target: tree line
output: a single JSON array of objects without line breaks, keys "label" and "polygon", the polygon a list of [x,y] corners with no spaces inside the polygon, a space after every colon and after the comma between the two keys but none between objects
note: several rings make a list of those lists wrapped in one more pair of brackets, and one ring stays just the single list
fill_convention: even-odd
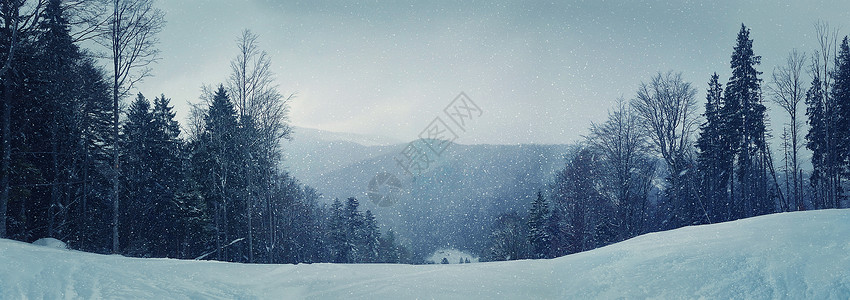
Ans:
[{"label": "tree line", "polygon": [[[770,81],[765,84],[758,69],[762,58],[754,53],[750,30],[742,24],[730,60],[731,75],[724,88],[716,72],[709,77],[702,117],[697,115],[696,90],[676,72],[659,73],[640,85],[632,101],[621,99],[602,124],[593,123],[579,150],[569,156],[566,165],[555,177],[551,186],[541,190],[525,214],[510,212],[497,217],[492,226],[489,245],[481,250],[484,260],[506,260],[530,258],[551,258],[596,248],[649,232],[692,225],[716,223],[772,213],[844,207],[844,190],[850,171],[850,47],[846,35],[839,43],[838,32],[821,21],[815,27],[820,48],[810,56],[795,50],[790,52],[784,64],[774,69]],[[771,137],[765,104],[770,100],[789,115],[781,137],[781,164],[774,158],[768,143]],[[807,176],[800,166],[800,150],[804,146],[810,150],[812,167]],[[804,102],[808,128],[804,142],[799,140],[803,124],[798,112]],[[812,82],[806,86],[806,66]]]},{"label": "tree line", "polygon": [[[157,60],[156,35],[164,25],[164,14],[148,0],[79,1],[43,0],[34,1],[12,0],[0,3],[0,57],[2,61],[3,150],[0,207],[0,237],[30,242],[41,237],[59,238],[74,249],[102,253],[117,253],[130,256],[211,259],[224,261],[270,263],[325,262],[408,262],[410,255],[391,231],[382,234],[371,211],[361,212],[355,198],[328,206],[319,203],[320,194],[279,168],[282,156],[281,141],[291,138],[292,131],[288,122],[289,104],[293,96],[279,93],[268,54],[259,48],[258,36],[246,30],[236,41],[238,51],[226,81],[215,87],[204,87],[203,101],[194,107],[188,124],[183,129],[176,120],[170,98],[162,94],[151,99],[142,94],[129,95],[135,84],[150,74],[150,65]],[[79,45],[90,40],[104,49],[85,49]],[[123,99],[131,98],[127,107],[122,106]]]}]

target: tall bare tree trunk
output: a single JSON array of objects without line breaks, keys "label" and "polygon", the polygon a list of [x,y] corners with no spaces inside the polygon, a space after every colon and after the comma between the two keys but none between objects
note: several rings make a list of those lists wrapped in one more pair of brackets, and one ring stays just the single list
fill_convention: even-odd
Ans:
[{"label": "tall bare tree trunk", "polygon": [[[11,151],[10,138],[10,114],[12,97],[11,96],[11,81],[8,75],[4,77],[4,99],[2,133],[3,134],[2,141],[3,152],[2,159],[2,179],[0,179],[0,185],[2,186],[2,190],[0,193],[0,238],[7,238],[7,208],[9,197],[10,155]],[[7,75],[11,72],[6,72]]]},{"label": "tall bare tree trunk", "polygon": [[51,155],[53,174],[50,191],[50,204],[48,208],[48,237],[56,237],[56,226],[55,222],[56,214],[56,209],[59,204],[59,199],[58,181],[59,174],[58,170],[59,166],[58,161],[58,145],[57,120],[56,113],[54,110],[50,126],[51,144]]},{"label": "tall bare tree trunk", "polygon": [[113,142],[113,171],[112,175],[113,191],[112,195],[113,205],[112,234],[112,253],[116,254],[119,253],[119,233],[118,229],[119,223],[119,155],[118,147],[119,131],[119,90],[120,86],[119,81],[120,76],[119,73],[120,48],[119,32],[121,29],[121,19],[119,16],[119,7],[118,0],[113,1],[113,21],[111,25],[113,34],[112,38],[113,64],[114,75],[113,78],[113,134],[112,138]]}]

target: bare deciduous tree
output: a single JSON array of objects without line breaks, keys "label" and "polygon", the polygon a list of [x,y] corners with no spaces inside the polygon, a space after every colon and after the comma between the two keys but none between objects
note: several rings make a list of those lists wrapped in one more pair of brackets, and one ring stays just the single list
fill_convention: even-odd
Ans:
[{"label": "bare deciduous tree", "polygon": [[290,138],[291,130],[287,123],[289,110],[289,104],[295,95],[284,96],[280,92],[276,83],[274,74],[271,70],[271,61],[266,51],[260,50],[257,40],[258,36],[249,30],[244,30],[237,40],[239,54],[231,63],[231,74],[227,84],[240,117],[249,116],[256,122],[261,131],[262,137],[271,147],[276,147],[278,140],[285,138]]},{"label": "bare deciduous tree", "polygon": [[[257,42],[258,36],[249,30],[244,30],[237,40],[239,53],[231,62],[231,73],[228,85],[243,126],[250,124],[254,125],[255,136],[242,135],[246,139],[242,148],[253,167],[244,164],[247,186],[246,208],[247,220],[248,261],[253,263],[254,246],[252,217],[255,198],[262,194],[257,188],[257,184],[270,183],[270,181],[260,179],[270,179],[273,175],[267,167],[258,168],[257,161],[275,162],[279,154],[280,139],[290,138],[291,130],[287,122],[289,103],[293,96],[284,97],[279,91],[271,67],[271,61],[266,51],[260,50]],[[271,201],[270,186],[265,186],[264,205],[267,211],[268,224],[271,229],[274,217],[270,210]],[[270,245],[266,249],[272,249],[274,245],[274,232],[267,230]],[[258,153],[251,153],[251,149],[257,149]]]},{"label": "bare deciduous tree", "polygon": [[820,102],[823,110],[821,118],[824,125],[822,129],[822,149],[820,154],[822,161],[816,165],[813,161],[814,168],[813,173],[820,173],[817,180],[813,182],[815,198],[813,202],[815,208],[824,208],[837,205],[841,196],[842,173],[839,169],[838,161],[840,154],[834,138],[837,134],[832,125],[836,121],[835,114],[837,106],[831,98],[831,91],[834,68],[832,64],[837,54],[838,40],[839,34],[837,29],[833,28],[826,22],[820,21],[814,24],[819,49],[813,53],[810,72],[813,78],[819,78],[821,85],[821,98],[810,100]]},{"label": "bare deciduous tree", "polygon": [[686,155],[692,145],[691,137],[698,125],[695,109],[697,104],[695,98],[696,90],[688,83],[683,81],[680,73],[667,72],[663,74],[659,73],[653,77],[649,84],[641,82],[636,99],[632,102],[641,119],[646,133],[654,145],[655,150],[659,152],[674,176],[683,170],[682,160]]},{"label": "bare deciduous tree", "polygon": [[649,83],[641,83],[636,96],[632,103],[640,118],[641,124],[654,149],[664,160],[669,175],[667,179],[668,183],[667,196],[675,211],[672,217],[676,218],[683,225],[688,225],[710,220],[706,208],[697,197],[694,182],[684,179],[694,174],[689,170],[694,167],[693,148],[691,137],[698,126],[698,119],[695,113],[696,107],[695,90],[690,83],[684,82],[680,73],[667,72],[656,74]]},{"label": "bare deciduous tree", "polygon": [[135,84],[151,74],[150,64],[156,61],[159,51],[156,47],[158,40],[155,36],[162,30],[164,23],[164,13],[153,5],[153,0],[111,0],[111,14],[104,23],[97,40],[100,44],[109,49],[112,61],[113,81],[113,156],[114,161],[112,178],[113,182],[113,237],[112,250],[114,254],[119,252],[118,234],[119,186],[118,178],[120,173],[118,144],[119,128],[119,99],[125,96]]},{"label": "bare deciduous tree", "polygon": [[[792,195],[789,200],[793,202],[793,209],[798,210],[803,210],[803,205],[800,193],[802,181],[798,176],[798,152],[802,146],[798,141],[799,128],[801,124],[797,117],[799,109],[800,102],[804,100],[806,91],[805,84],[802,78],[803,68],[807,55],[796,50],[792,50],[786,59],[785,65],[780,66],[774,69],[772,76],[772,81],[768,88],[774,102],[788,113],[790,119],[789,130],[787,136],[790,140],[788,159],[789,163],[789,172],[792,178],[785,181],[790,180],[793,184],[793,188],[787,192]],[[787,203],[783,209],[788,210],[792,209],[791,203]]]},{"label": "bare deciduous tree", "polygon": [[640,127],[640,121],[636,112],[624,99],[620,98],[616,109],[608,112],[608,120],[601,124],[591,123],[590,134],[586,138],[588,142],[600,155],[610,175],[611,186],[614,200],[622,221],[624,230],[621,239],[629,238],[642,232],[641,224],[642,218],[639,214],[643,213],[646,208],[646,197],[640,191],[644,181],[649,180],[649,174],[654,170],[654,164],[648,162],[647,156],[649,149],[644,132]]}]

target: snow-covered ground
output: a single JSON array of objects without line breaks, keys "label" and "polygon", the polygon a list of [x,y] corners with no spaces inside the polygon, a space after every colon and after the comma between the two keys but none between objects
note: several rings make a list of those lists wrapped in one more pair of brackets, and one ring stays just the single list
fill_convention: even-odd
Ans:
[{"label": "snow-covered ground", "polygon": [[485,298],[539,299],[544,298],[656,298],[669,299],[692,298],[733,298],[850,299],[850,210],[821,211],[778,214],[719,224],[684,228],[668,232],[649,234],[603,248],[556,259],[487,263],[439,265],[352,265],[330,264],[295,265],[256,265],[164,259],[141,259],[84,253],[0,239],[0,299],[21,299],[104,298],[108,299],[247,298],[296,299],[300,298],[343,299],[358,298],[381,299],[436,298],[468,299]]}]

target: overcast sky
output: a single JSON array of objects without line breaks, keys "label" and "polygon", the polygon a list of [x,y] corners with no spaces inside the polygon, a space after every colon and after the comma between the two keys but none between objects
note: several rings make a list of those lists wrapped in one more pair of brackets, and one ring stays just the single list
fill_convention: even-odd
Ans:
[{"label": "overcast sky", "polygon": [[[154,75],[137,87],[150,98],[164,92],[174,103],[182,125],[188,112],[187,102],[198,102],[201,84],[218,84],[227,78],[230,60],[236,55],[235,39],[244,28],[259,34],[260,47],[270,54],[281,92],[298,94],[291,106],[292,125],[335,131],[387,136],[400,140],[413,140],[459,92],[465,92],[484,112],[457,141],[464,144],[570,143],[580,139],[592,121],[601,122],[619,96],[630,100],[641,81],[648,81],[657,71],[678,71],[697,88],[701,108],[710,74],[717,72],[724,83],[729,76],[729,60],[741,22],[750,27],[756,54],[764,57],[760,67],[764,80],[793,47],[809,53],[815,48],[814,23],[821,19],[840,29],[841,35],[850,34],[850,1],[755,1],[583,1],[465,2],[423,1],[412,3],[373,1],[364,2],[342,1],[159,1],[168,22],[160,37],[161,60],[154,68]],[[776,107],[771,107],[774,124],[786,121]]]}]

